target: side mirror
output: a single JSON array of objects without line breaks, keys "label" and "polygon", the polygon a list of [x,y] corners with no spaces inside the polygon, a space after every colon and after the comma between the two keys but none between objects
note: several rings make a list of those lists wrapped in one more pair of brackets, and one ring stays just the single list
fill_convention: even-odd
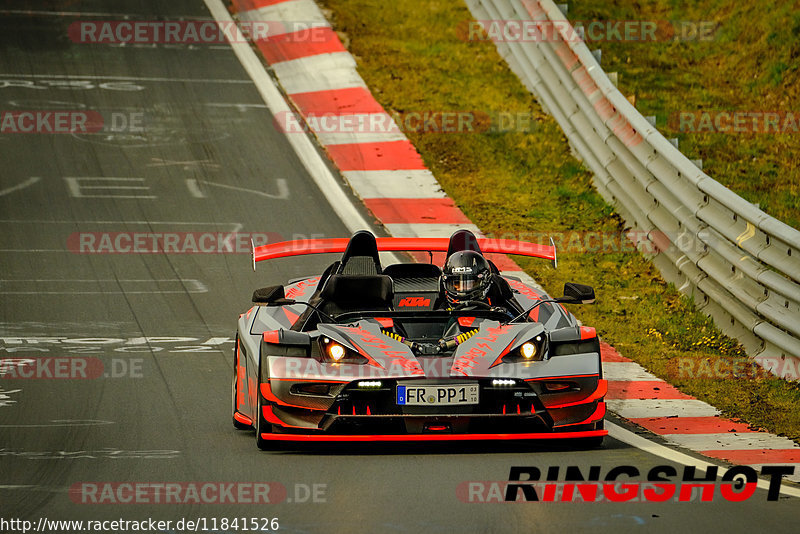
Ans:
[{"label": "side mirror", "polygon": [[594,289],[590,286],[571,282],[567,282],[564,287],[564,296],[554,300],[564,303],[574,303],[589,304],[595,302],[595,296]]},{"label": "side mirror", "polygon": [[252,297],[252,302],[259,305],[276,306],[291,304],[295,301],[285,298],[284,287],[282,286],[269,286],[271,287],[262,288],[255,290]]}]

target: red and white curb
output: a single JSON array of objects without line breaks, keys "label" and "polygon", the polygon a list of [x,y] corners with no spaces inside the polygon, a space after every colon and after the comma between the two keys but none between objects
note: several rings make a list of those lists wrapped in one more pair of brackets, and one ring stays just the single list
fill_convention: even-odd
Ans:
[{"label": "red and white curb", "polygon": [[708,404],[683,393],[673,386],[651,374],[638,364],[622,356],[610,345],[601,342],[601,352],[605,377],[609,380],[609,390],[605,400],[610,411],[663,437],[668,443],[698,452],[708,457],[727,461],[732,463],[759,467],[763,465],[786,465],[795,464],[795,474],[786,478],[800,482],[800,447],[790,439],[761,431],[751,430],[747,424],[720,417],[719,410]]},{"label": "red and white curb", "polygon": [[[232,0],[238,19],[243,22],[268,22],[275,32],[254,42],[303,119],[324,114],[336,115],[342,121],[373,121],[388,125],[389,115],[374,98],[356,69],[356,64],[313,0]],[[412,144],[399,130],[325,132],[316,121],[307,121],[308,125],[351,187],[391,235],[398,237],[449,237],[457,228],[468,228],[480,235],[479,230],[443,191]],[[717,409],[680,391],[651,374],[631,360],[620,355],[610,345],[603,343],[601,348],[605,376],[609,381],[607,404],[611,411],[663,437],[668,443],[698,452],[708,457],[751,466],[797,464],[792,480],[800,481],[800,447],[789,439],[749,429],[747,425],[720,417]],[[492,256],[493,260],[504,273],[521,278],[524,282],[538,286],[518,265],[505,256]]]}]

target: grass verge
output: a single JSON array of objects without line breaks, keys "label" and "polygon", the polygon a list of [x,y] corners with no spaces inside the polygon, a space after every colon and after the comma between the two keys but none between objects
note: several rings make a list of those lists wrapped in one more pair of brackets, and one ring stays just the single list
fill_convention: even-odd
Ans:
[{"label": "grass verge", "polygon": [[[769,214],[796,228],[800,228],[800,121],[800,1],[764,0],[757,2],[743,2],[736,0],[710,0],[703,2],[676,2],[672,0],[649,0],[635,3],[621,2],[577,2],[570,6],[569,18],[574,21],[658,21],[659,27],[672,29],[653,42],[610,39],[588,44],[592,48],[601,48],[604,70],[620,72],[619,88],[625,95],[634,95],[641,114],[656,116],[659,129],[667,137],[678,137],[682,152],[691,158],[702,158],[705,172]],[[763,128],[763,132],[750,132],[752,120],[743,115],[740,128],[721,120],[722,132],[699,121],[680,122],[679,113],[703,111],[716,118],[718,112],[760,113],[765,112],[790,112],[775,125]]]},{"label": "grass verge", "polygon": [[[596,304],[573,309],[583,322],[595,326],[602,337],[626,355],[686,392],[716,406],[727,415],[800,441],[800,385],[745,372],[724,376],[728,365],[713,367],[721,356],[744,365],[748,360],[737,343],[721,334],[714,325],[672,286],[663,281],[654,266],[629,247],[610,243],[624,243],[625,224],[593,189],[590,175],[571,155],[558,125],[548,117],[488,42],[465,42],[460,36],[459,27],[472,17],[463,3],[450,0],[397,0],[388,3],[371,0],[322,0],[333,24],[358,62],[359,71],[379,101],[391,113],[475,110],[492,114],[503,112],[533,117],[528,132],[440,133],[410,131],[406,133],[449,195],[486,234],[524,239],[547,234],[568,235],[561,247],[558,271],[541,261],[518,259],[519,263],[551,293],[558,295],[564,282],[572,280],[593,285],[599,297]],[[587,231],[608,236],[610,246],[581,246],[578,239]]]}]

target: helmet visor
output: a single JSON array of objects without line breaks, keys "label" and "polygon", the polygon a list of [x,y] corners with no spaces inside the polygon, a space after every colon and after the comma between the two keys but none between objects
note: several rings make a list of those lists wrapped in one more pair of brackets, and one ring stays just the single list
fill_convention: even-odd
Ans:
[{"label": "helmet visor", "polygon": [[445,288],[449,293],[461,296],[469,294],[478,287],[480,282],[476,276],[472,275],[457,275],[448,277],[445,283]]}]

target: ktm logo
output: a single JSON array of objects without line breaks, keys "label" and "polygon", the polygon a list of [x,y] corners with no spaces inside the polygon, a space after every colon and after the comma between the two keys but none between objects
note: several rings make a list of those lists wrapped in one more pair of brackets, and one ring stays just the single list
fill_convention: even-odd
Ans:
[{"label": "ktm logo", "polygon": [[430,306],[430,299],[422,297],[407,297],[398,302],[398,307],[415,307]]}]

